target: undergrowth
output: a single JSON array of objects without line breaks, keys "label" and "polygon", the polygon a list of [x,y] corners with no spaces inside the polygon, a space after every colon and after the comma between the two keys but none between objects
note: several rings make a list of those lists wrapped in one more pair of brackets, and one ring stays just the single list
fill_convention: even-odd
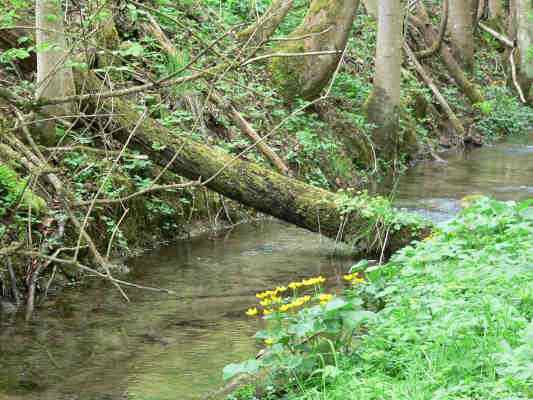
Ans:
[{"label": "undergrowth", "polygon": [[[318,305],[299,311],[291,317],[287,332],[292,334],[292,339],[283,339],[278,330],[258,334],[259,339],[274,338],[270,344],[294,340],[301,344],[299,348],[283,353],[279,347],[267,347],[265,359],[277,361],[266,365],[265,385],[270,391],[270,398],[309,400],[380,399],[530,399],[533,395],[533,205],[533,200],[516,203],[481,198],[453,220],[438,227],[430,237],[402,250],[381,268],[366,268],[367,263],[361,263],[354,268],[357,272],[347,276],[349,281],[357,280],[358,284],[337,294],[330,305]],[[302,343],[317,343],[321,341],[326,345],[305,347]],[[258,369],[262,362],[260,358],[253,366]],[[227,368],[235,373],[235,366]],[[241,398],[253,399],[255,395]]]}]

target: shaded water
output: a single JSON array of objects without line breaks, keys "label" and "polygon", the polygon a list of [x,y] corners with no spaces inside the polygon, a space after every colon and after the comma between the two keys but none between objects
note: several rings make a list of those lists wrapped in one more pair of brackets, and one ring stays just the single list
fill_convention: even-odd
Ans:
[{"label": "shaded water", "polygon": [[[216,239],[200,238],[168,247],[131,261],[128,279],[141,284],[174,289],[176,296],[136,290],[129,291],[132,302],[127,305],[113,288],[96,280],[85,289],[66,290],[59,296],[50,298],[29,324],[10,316],[0,316],[0,399],[111,399],[124,398],[161,400],[170,399],[195,399],[221,383],[221,369],[226,363],[251,357],[257,349],[252,336],[258,327],[257,322],[244,316],[245,309],[254,302],[254,292],[302,277],[320,274],[339,277],[352,263],[330,258],[332,242],[296,228],[273,221],[266,221],[255,225],[242,226]],[[456,153],[445,155],[450,164],[423,163],[411,170],[401,181],[397,190],[398,205],[424,213],[434,219],[446,219],[458,210],[460,199],[466,195],[484,193],[506,200],[533,197],[533,135],[463,154]]]}]

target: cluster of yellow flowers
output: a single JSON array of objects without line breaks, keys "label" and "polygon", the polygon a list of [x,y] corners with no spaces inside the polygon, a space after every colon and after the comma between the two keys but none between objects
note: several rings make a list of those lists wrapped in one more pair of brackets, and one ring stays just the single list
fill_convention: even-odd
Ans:
[{"label": "cluster of yellow flowers", "polygon": [[319,276],[314,278],[305,279],[300,282],[291,282],[288,286],[289,288],[293,290],[297,289],[301,287],[306,287],[319,285],[325,282],[326,280],[323,276]]},{"label": "cluster of yellow flowers", "polygon": [[327,304],[333,297],[333,295],[331,294],[321,294],[319,297],[320,304],[323,305]]},{"label": "cluster of yellow flowers", "polygon": [[354,285],[355,285],[359,283],[363,283],[364,281],[364,279],[359,277],[358,274],[359,273],[354,273],[346,275],[345,274],[344,279]]},{"label": "cluster of yellow flowers", "polygon": [[280,293],[286,292],[287,288],[283,286],[279,287],[276,288],[276,289],[263,292],[255,294],[258,299],[265,299],[269,297],[275,297]]},{"label": "cluster of yellow flowers", "polygon": [[[300,307],[312,300],[311,296],[307,295],[295,298],[290,302],[284,304],[284,299],[279,295],[287,291],[287,287],[283,286],[281,286],[272,290],[268,290],[263,292],[257,293],[256,296],[259,300],[259,304],[263,307],[262,314],[265,316],[272,314],[274,311],[285,312],[295,308]],[[320,276],[312,278],[306,279],[299,282],[292,282],[286,286],[293,290],[302,287],[318,286],[326,281],[325,277]],[[321,294],[318,298],[321,304],[326,304],[334,296],[329,294]],[[251,316],[256,316],[262,312],[256,307],[246,310],[246,315]]]}]

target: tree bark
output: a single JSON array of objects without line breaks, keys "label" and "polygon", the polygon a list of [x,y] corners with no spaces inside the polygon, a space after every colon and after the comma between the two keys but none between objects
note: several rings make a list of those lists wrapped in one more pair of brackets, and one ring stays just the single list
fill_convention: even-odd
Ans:
[{"label": "tree bark", "polygon": [[489,6],[488,4],[489,12],[489,18],[494,18],[494,19],[502,17],[503,13],[503,7],[502,0],[489,0]]},{"label": "tree bark", "polygon": [[[357,250],[369,254],[380,253],[382,244],[389,251],[397,249],[420,236],[419,225],[397,221],[385,223],[376,215],[368,214],[371,208],[366,204],[360,204],[348,215],[342,204],[346,196],[335,194],[274,172],[256,164],[233,158],[221,151],[174,134],[150,118],[146,118],[138,127],[130,145],[144,154],[149,154],[153,162],[165,166],[172,160],[169,167],[170,171],[193,180],[201,179],[207,188],[247,206],[303,228],[345,241],[354,241]],[[112,118],[117,131],[117,139],[124,140],[141,118],[133,105],[120,98],[102,100],[91,96],[87,101],[87,105],[94,110],[98,107],[101,112],[115,114]],[[88,74],[78,80],[79,86],[95,92],[102,88],[102,82],[92,74]],[[400,224],[395,228],[394,223]]]},{"label": "tree bark", "polygon": [[[37,54],[37,78],[36,99],[44,99],[69,96],[75,94],[75,88],[72,68],[64,65],[69,61],[63,21],[63,14],[60,1],[55,0],[36,0],[36,44],[38,49]],[[48,106],[45,111],[56,116],[68,115],[73,113],[75,108],[73,103],[61,104],[63,105]],[[39,128],[44,132],[42,139],[47,145],[55,142],[55,126],[52,122],[48,122]]]},{"label": "tree bark", "polygon": [[533,6],[531,0],[516,0],[516,14],[517,28],[516,41],[518,49],[519,59],[518,66],[518,80],[524,94],[530,104],[533,100],[533,93],[532,89],[533,77],[533,24],[531,15],[533,14]]},{"label": "tree bark", "polygon": [[359,2],[359,0],[312,0],[305,18],[301,25],[291,33],[290,37],[297,37],[302,39],[286,42],[276,50],[281,53],[302,53],[322,51],[337,51],[339,53],[308,56],[277,57],[272,60],[270,67],[274,81],[284,96],[290,99],[299,96],[310,100],[319,97],[321,91],[329,82],[335,70],[340,58],[342,50],[345,48]]},{"label": "tree bark", "polygon": [[449,0],[449,17],[448,26],[452,44],[453,53],[455,57],[465,69],[471,70],[473,66],[474,46],[473,25],[474,17],[477,13],[473,14],[472,0]]},{"label": "tree bark", "polygon": [[386,159],[393,157],[397,150],[399,126],[400,86],[401,78],[402,44],[403,39],[402,31],[401,4],[400,0],[380,0],[378,10],[378,27],[375,62],[374,87],[366,105],[368,120],[377,126],[373,133],[374,141]]},{"label": "tree bark", "polygon": [[[60,6],[60,2],[53,0],[36,0],[36,37],[37,47],[45,46],[48,50],[37,52],[37,83],[36,98],[42,99],[67,96],[75,94],[75,89],[72,68],[64,66],[68,61],[68,55],[63,22],[63,13]],[[67,113],[71,113],[73,109],[73,104],[67,104],[60,106],[56,106],[59,112]]]},{"label": "tree bark", "polygon": [[[469,81],[461,67],[454,57],[450,48],[443,43],[441,46],[440,52],[444,63],[450,74],[461,89],[469,99],[472,104],[483,102],[484,98],[479,89],[476,85]],[[431,46],[438,38],[438,34],[434,29],[425,8],[420,2],[417,10],[416,17],[410,19],[424,34],[424,39],[427,46]]]}]

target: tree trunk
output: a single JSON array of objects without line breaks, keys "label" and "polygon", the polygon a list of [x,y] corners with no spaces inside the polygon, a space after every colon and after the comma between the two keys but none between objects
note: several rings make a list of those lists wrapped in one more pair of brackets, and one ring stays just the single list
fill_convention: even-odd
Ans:
[{"label": "tree trunk", "polygon": [[452,44],[453,53],[455,57],[465,69],[471,70],[473,65],[474,46],[473,27],[474,16],[473,11],[472,0],[449,0],[449,15],[448,26]]},{"label": "tree trunk", "polygon": [[378,28],[376,49],[374,83],[373,91],[367,102],[367,114],[369,121],[377,126],[373,133],[373,138],[381,153],[387,160],[396,153],[398,143],[399,123],[400,92],[402,51],[402,24],[400,0],[380,0],[378,11]]},{"label": "tree trunk", "polygon": [[533,24],[531,15],[533,14],[533,9],[532,0],[516,0],[516,20],[517,24],[516,41],[518,49],[519,59],[518,65],[519,73],[518,71],[519,83],[525,96],[530,104],[533,100],[533,89],[532,85],[533,81],[533,49],[532,45],[533,37]]},{"label": "tree trunk", "polygon": [[496,19],[502,17],[503,13],[503,7],[502,0],[489,0],[489,7],[488,5],[489,11],[489,18],[493,18]]},{"label": "tree trunk", "polygon": [[[75,95],[75,89],[72,68],[64,65],[68,62],[68,56],[66,40],[64,32],[63,15],[60,0],[36,0],[36,46],[42,49],[37,52],[37,78],[36,99],[44,99]],[[45,111],[56,116],[72,114],[74,110],[74,104],[66,104],[47,107]],[[48,144],[55,141],[54,123],[39,128],[46,131],[44,141]]]},{"label": "tree trunk", "polygon": [[237,36],[239,40],[244,42],[249,40],[256,45],[259,45],[267,41],[274,33],[290,10],[293,4],[293,0],[274,0],[269,8],[265,13],[256,23],[244,30],[238,33]]},{"label": "tree trunk", "polygon": [[317,98],[322,90],[329,82],[338,64],[342,51],[345,47],[353,23],[359,0],[312,0],[305,18],[301,25],[289,35],[300,39],[286,42],[276,49],[278,53],[302,53],[324,51],[339,51],[334,54],[326,54],[307,56],[294,56],[273,58],[270,66],[274,81],[284,95],[290,99],[299,96],[308,99]]},{"label": "tree trunk", "polygon": [[373,18],[377,19],[378,15],[378,0],[362,0],[366,11],[368,15],[372,16]]},{"label": "tree trunk", "polygon": [[[450,48],[445,43],[444,42],[441,46],[440,52],[445,65],[451,75],[457,84],[469,99],[472,104],[483,102],[484,98],[479,89],[476,85],[469,81],[461,67],[454,57]],[[416,17],[410,20],[424,33],[424,39],[427,46],[431,46],[438,38],[438,34],[433,27],[430,19],[423,5],[419,4],[417,11]]]},{"label": "tree trunk", "polygon": [[[59,2],[55,0],[37,0],[36,5],[36,37],[37,47],[44,46],[50,50],[37,51],[37,89],[36,98],[41,99],[67,96],[75,94],[75,90],[72,69],[64,66],[68,61],[67,45],[64,32],[63,15]],[[60,106],[63,112],[70,113],[73,108],[72,104],[67,104]]]},{"label": "tree trunk", "polygon": [[[298,226],[339,240],[354,241],[357,250],[371,254],[379,253],[383,244],[389,250],[395,250],[420,236],[419,225],[412,223],[394,222],[388,217],[371,209],[374,198],[347,206],[346,201],[352,197],[332,193],[279,174],[256,164],[233,158],[220,150],[198,143],[183,136],[177,136],[150,118],[146,118],[136,129],[131,142],[131,147],[149,155],[152,161],[162,166],[171,162],[168,170],[192,180],[201,179],[208,188],[240,203]],[[95,111],[113,114],[113,123],[118,130],[116,137],[123,142],[139,121],[141,115],[135,110],[136,106],[120,98],[100,99],[96,96],[88,98],[87,105]],[[88,74],[77,80],[78,86],[96,93],[102,88],[102,82],[92,74]]]}]

